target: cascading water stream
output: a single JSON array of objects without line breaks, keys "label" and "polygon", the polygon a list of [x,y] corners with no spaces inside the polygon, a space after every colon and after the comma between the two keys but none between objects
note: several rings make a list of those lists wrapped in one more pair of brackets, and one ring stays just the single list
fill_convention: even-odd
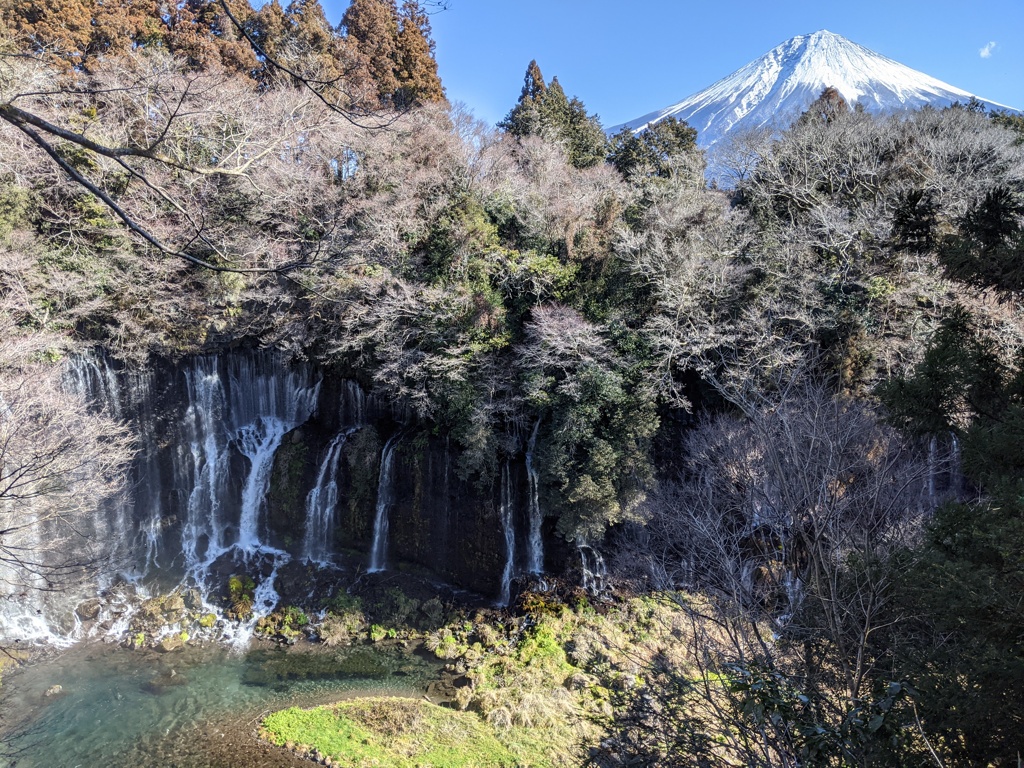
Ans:
[{"label": "cascading water stream", "polygon": [[[252,358],[198,358],[185,373],[188,399],[185,422],[191,463],[193,469],[186,523],[182,530],[182,545],[187,572],[205,592],[207,570],[217,558],[235,547],[247,557],[264,547],[260,527],[275,454],[285,434],[306,421],[315,410],[321,383],[312,381],[310,371],[302,366],[280,372],[277,358],[262,353]],[[232,450],[249,459],[238,508],[237,537],[229,538],[232,527],[224,505],[230,499],[227,484],[230,475]]]},{"label": "cascading water stream", "polygon": [[540,422],[540,417],[535,424],[529,439],[525,456],[528,479],[529,523],[529,552],[528,569],[530,574],[539,575],[543,573],[543,549],[542,526],[543,518],[539,500],[539,476],[534,464],[533,459]]},{"label": "cascading water stream", "polygon": [[513,517],[514,513],[514,500],[512,491],[511,470],[507,460],[502,468],[499,511],[504,536],[506,560],[502,575],[500,595],[498,605],[502,607],[508,606],[511,595],[511,583],[514,571],[515,551],[515,533]]},{"label": "cascading water stream", "polygon": [[242,492],[237,547],[248,555],[261,547],[259,525],[267,494],[275,455],[286,432],[293,427],[276,418],[258,417],[254,423],[244,426],[240,429],[237,442],[239,450],[250,462],[250,468]]},{"label": "cascading water stream", "polygon": [[323,565],[330,565],[330,553],[334,530],[334,516],[338,498],[338,473],[340,461],[346,441],[356,430],[352,428],[338,435],[333,439],[319,468],[315,486],[309,492],[306,499],[305,533],[303,543],[302,556],[306,561]]},{"label": "cascading water stream", "polygon": [[[92,407],[119,421],[123,418],[120,386],[116,375],[105,359],[87,355],[69,359],[65,368],[63,385],[64,389],[87,399]],[[138,575],[128,570],[131,559],[132,539],[128,534],[131,530],[131,518],[130,511],[125,504],[115,501],[107,504],[92,517],[93,530],[88,533],[96,542],[105,542],[108,560],[125,580],[136,580]],[[112,574],[101,572],[100,577],[106,581]]]},{"label": "cascading water stream", "polygon": [[584,589],[593,596],[599,595],[607,589],[607,567],[602,555],[597,549],[578,538],[577,548],[581,561],[581,567]]},{"label": "cascading water stream", "polygon": [[186,519],[182,532],[182,547],[187,575],[198,583],[204,583],[207,571],[214,560],[227,550],[224,539],[225,527],[221,520],[221,504],[226,495],[226,482],[229,475],[228,441],[222,426],[226,419],[227,398],[215,357],[197,359],[191,368],[185,371],[188,406],[185,414],[184,429],[187,445],[180,446],[182,451],[187,450],[192,466],[191,490],[188,497]]},{"label": "cascading water stream", "polygon": [[394,450],[403,435],[401,431],[390,438],[386,443],[382,451],[380,472],[371,551],[371,556],[368,572],[374,573],[386,570],[387,562],[388,514],[394,502],[393,471],[394,457]]}]

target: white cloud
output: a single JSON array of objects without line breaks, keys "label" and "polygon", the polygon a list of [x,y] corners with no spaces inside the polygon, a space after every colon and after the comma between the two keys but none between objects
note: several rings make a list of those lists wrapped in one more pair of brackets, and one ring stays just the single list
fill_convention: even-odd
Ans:
[{"label": "white cloud", "polygon": [[996,48],[997,44],[995,41],[990,41],[983,47],[979,49],[979,53],[980,57],[986,59],[991,57],[995,48]]}]

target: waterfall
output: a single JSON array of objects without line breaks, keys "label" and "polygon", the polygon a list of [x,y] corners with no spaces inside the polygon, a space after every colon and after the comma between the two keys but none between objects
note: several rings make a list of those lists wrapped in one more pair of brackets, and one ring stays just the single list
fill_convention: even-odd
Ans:
[{"label": "waterfall", "polygon": [[187,442],[179,447],[179,452],[191,457],[192,475],[190,484],[177,472],[176,482],[191,486],[187,504],[186,519],[182,529],[182,549],[187,573],[199,583],[205,581],[206,571],[215,559],[226,551],[224,538],[226,526],[222,520],[221,505],[227,494],[226,487],[229,474],[228,439],[221,426],[227,421],[225,388],[214,357],[198,358],[185,373],[188,406],[184,418],[184,437]]},{"label": "waterfall", "polygon": [[508,606],[511,595],[511,582],[514,570],[515,550],[515,533],[513,517],[514,513],[514,503],[512,491],[511,472],[509,463],[507,460],[502,468],[499,511],[505,543],[506,562],[502,574],[500,598],[498,605],[503,607]]},{"label": "waterfall", "polygon": [[538,417],[529,439],[525,456],[528,477],[529,527],[529,554],[528,569],[530,574],[539,575],[543,573],[543,553],[542,522],[543,518],[539,500],[539,476],[534,464],[533,459],[537,436],[541,419]]},{"label": "waterfall", "polygon": [[957,435],[951,431],[950,484],[950,493],[954,499],[961,499],[964,491],[964,481],[961,448]]},{"label": "waterfall", "polygon": [[334,515],[338,497],[338,473],[341,456],[348,437],[355,432],[355,428],[350,428],[333,439],[319,468],[315,485],[307,495],[305,507],[305,532],[302,551],[305,561],[326,565],[330,563],[330,553],[334,527]]},{"label": "waterfall", "polygon": [[791,571],[788,570],[784,572],[782,579],[782,585],[785,596],[785,611],[775,619],[778,626],[785,626],[790,622],[803,601],[804,593],[804,588],[803,581]]},{"label": "waterfall", "polygon": [[581,568],[584,588],[589,594],[596,596],[608,589],[607,580],[607,568],[603,557],[598,550],[581,540],[577,538],[577,548],[581,561]]},{"label": "waterfall", "polygon": [[[131,508],[122,497],[105,502],[91,519],[92,530],[81,532],[90,538],[101,551],[96,553],[111,566],[111,571],[100,573],[103,588],[107,585],[115,574],[129,581],[137,581],[140,574],[132,567],[136,542],[131,534],[133,527]],[[102,412],[120,422],[124,417],[122,403],[123,395],[117,375],[104,356],[83,355],[69,358],[64,366],[62,386],[64,390],[88,400],[91,410]]]},{"label": "waterfall", "polygon": [[356,381],[348,380],[344,384],[344,393],[340,405],[341,424],[359,427],[367,424],[367,396]]},{"label": "waterfall", "polygon": [[[185,373],[188,407],[184,418],[188,457],[193,467],[186,522],[181,532],[187,572],[203,587],[207,571],[216,559],[235,547],[246,556],[264,547],[260,528],[274,457],[285,434],[305,422],[316,408],[320,386],[307,367],[283,368],[275,355],[260,353],[251,357],[199,357]],[[233,450],[249,460],[239,502],[237,536],[230,537],[233,527],[224,503],[232,498],[228,488]]]},{"label": "waterfall", "polygon": [[390,508],[394,502],[393,472],[394,450],[403,435],[400,431],[390,438],[386,443],[382,451],[375,518],[374,523],[370,564],[367,572],[373,573],[385,570],[387,563],[388,516]]},{"label": "waterfall", "polygon": [[[104,602],[123,594],[146,595],[153,587],[158,593],[182,584],[198,586],[206,607],[216,613],[215,605],[206,602],[211,590],[210,574],[215,561],[225,555],[244,562],[248,573],[261,570],[271,576],[256,579],[255,608],[257,617],[272,610],[278,600],[273,577],[290,556],[268,545],[265,508],[274,457],[286,434],[310,419],[319,404],[321,383],[311,366],[289,364],[276,352],[262,351],[201,356],[174,363],[158,362],[142,371],[124,370],[100,353],[69,357],[62,373],[62,385],[67,392],[87,398],[91,408],[126,422],[134,433],[137,452],[131,468],[128,492],[102,504],[76,522],[76,547],[82,547],[81,560],[106,565],[95,579],[58,592],[32,589],[12,600],[0,599],[0,635],[25,640],[37,639],[56,644],[74,638],[76,630],[75,604],[103,593]],[[344,424],[359,425],[376,407],[354,381],[342,383],[338,413]],[[336,494],[340,441],[319,477],[321,519],[330,524],[327,495]],[[45,527],[36,526],[22,534],[40,539],[29,543],[38,551],[67,555],[65,544]],[[129,609],[123,608],[113,617],[104,607],[101,618],[88,632],[124,629]],[[0,574],[8,583],[34,584],[29,569]],[[116,588],[118,580],[134,585],[128,594]],[[326,556],[328,534],[320,551]]]},{"label": "waterfall", "polygon": [[928,491],[929,509],[934,510],[937,505],[936,476],[938,472],[937,447],[937,439],[933,436],[929,441],[927,462],[928,468]]},{"label": "waterfall", "polygon": [[258,417],[254,423],[243,426],[239,431],[237,442],[240,452],[250,460],[250,469],[242,492],[237,547],[246,553],[251,553],[261,546],[259,526],[261,513],[264,509],[275,454],[285,434],[296,426],[274,418]]},{"label": "waterfall", "polygon": [[292,559],[287,553],[272,548],[268,550],[272,559],[271,571],[266,577],[259,581],[254,591],[251,615],[233,630],[229,630],[227,635],[232,646],[237,649],[245,649],[252,638],[258,621],[271,613],[280,601],[280,596],[275,587],[278,569]]}]

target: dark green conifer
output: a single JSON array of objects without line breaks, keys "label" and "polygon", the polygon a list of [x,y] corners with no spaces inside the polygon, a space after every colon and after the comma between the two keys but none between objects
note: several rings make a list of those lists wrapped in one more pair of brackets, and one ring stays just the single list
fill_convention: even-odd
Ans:
[{"label": "dark green conifer", "polygon": [[591,167],[604,159],[607,149],[607,139],[596,115],[588,115],[583,102],[574,96],[570,101],[556,76],[547,86],[535,60],[528,66],[521,95],[516,105],[498,126],[515,137],[540,136],[550,141],[559,142],[565,147],[567,159],[574,167],[581,168]]},{"label": "dark green conifer", "polygon": [[673,158],[696,151],[697,132],[685,122],[670,116],[636,133],[626,127],[612,138],[608,159],[623,176],[628,178],[636,174],[664,178],[671,176]]},{"label": "dark green conifer", "polygon": [[503,121],[498,123],[498,127],[512,135],[521,138],[540,134],[541,130],[540,113],[540,104],[547,90],[543,76],[536,60],[532,60],[528,66],[524,79],[524,83],[519,100]]},{"label": "dark green conifer", "polygon": [[996,187],[988,192],[978,204],[969,210],[961,220],[958,233],[944,237],[938,249],[940,259],[948,275],[954,279],[983,288],[993,288],[1005,292],[1024,292],[1024,203],[1007,187]]}]

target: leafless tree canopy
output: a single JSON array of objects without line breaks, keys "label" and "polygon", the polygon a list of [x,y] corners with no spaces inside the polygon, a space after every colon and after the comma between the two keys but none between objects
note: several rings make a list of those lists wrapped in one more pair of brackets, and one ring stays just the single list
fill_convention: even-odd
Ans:
[{"label": "leafless tree canopy", "polygon": [[36,338],[24,338],[4,318],[0,343],[0,576],[4,596],[16,596],[25,589],[66,589],[69,580],[91,575],[104,565],[102,554],[109,551],[110,541],[92,539],[91,519],[96,508],[123,491],[130,449],[125,427],[109,415],[92,411],[79,393],[69,393],[62,384],[60,367],[32,362],[33,357],[46,351]]}]

